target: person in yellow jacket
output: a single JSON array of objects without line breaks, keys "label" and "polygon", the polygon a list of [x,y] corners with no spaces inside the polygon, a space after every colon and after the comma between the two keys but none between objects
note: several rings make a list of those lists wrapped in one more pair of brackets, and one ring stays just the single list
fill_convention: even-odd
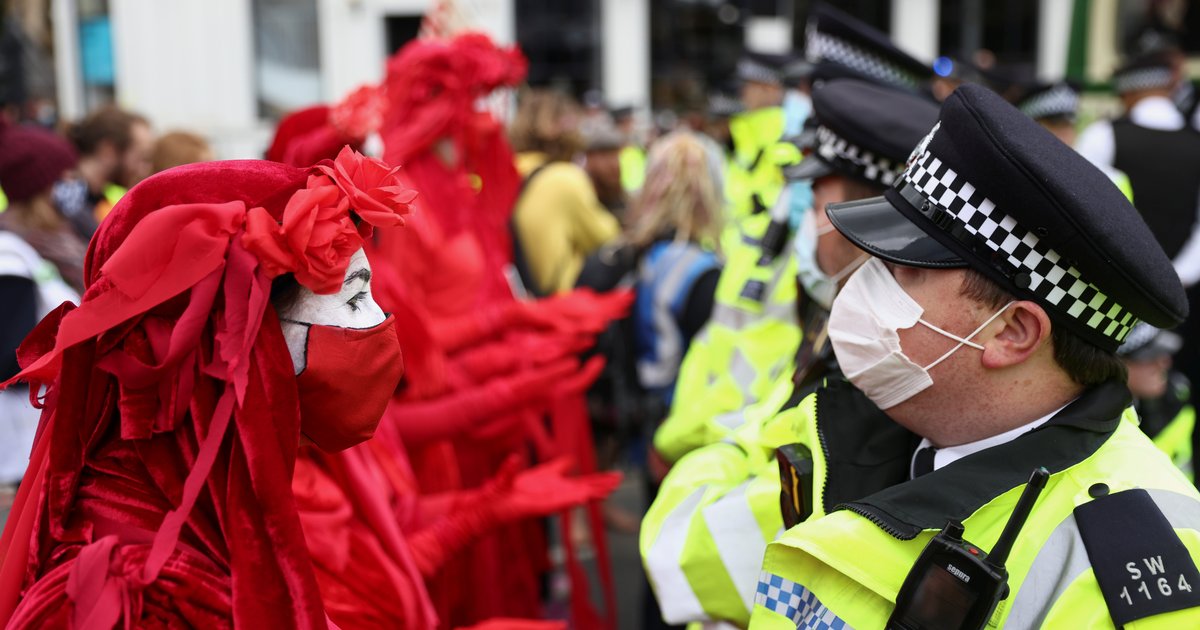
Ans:
[{"label": "person in yellow jacket", "polygon": [[1117,349],[1140,319],[1163,328],[1183,322],[1188,310],[1185,292],[1166,255],[1122,193],[1095,167],[987,89],[966,84],[945,101],[939,121],[911,154],[902,177],[881,197],[827,208],[832,224],[874,258],[852,275],[833,303],[828,332],[846,381],[832,381],[808,400],[807,441],[789,449],[791,511],[798,523],[766,548],[750,628],[880,628],[884,627],[1027,628],[1197,627],[1200,623],[1200,494],[1137,427]]},{"label": "person in yellow jacket", "polygon": [[1134,398],[1139,418],[1139,427],[1191,479],[1194,475],[1191,437],[1195,426],[1195,411],[1191,398],[1191,386],[1186,376],[1172,369],[1172,355],[1182,347],[1182,339],[1173,332],[1159,329],[1141,322],[1135,327],[1117,353],[1125,363],[1128,374],[1127,384]]},{"label": "person in yellow jacket", "polygon": [[748,621],[763,550],[783,527],[779,499],[780,487],[774,448],[794,441],[791,420],[802,392],[811,391],[824,375],[835,371],[823,323],[839,286],[868,256],[833,229],[823,209],[829,204],[878,196],[899,176],[908,153],[937,119],[938,107],[930,101],[892,89],[845,78],[822,83],[813,92],[816,143],[810,156],[788,174],[791,179],[812,181],[815,203],[802,211],[799,227],[791,247],[802,292],[793,308],[805,315],[804,337],[791,368],[776,379],[768,395],[742,412],[744,423],[718,443],[700,448],[683,457],[666,477],[644,521],[640,542],[645,564],[667,622],[721,620],[744,626]]},{"label": "person in yellow jacket", "polygon": [[517,168],[526,181],[515,207],[513,217],[516,235],[532,276],[533,290],[542,295],[568,290],[572,288],[587,255],[618,236],[620,229],[617,219],[600,203],[592,184],[583,168],[571,161],[583,146],[578,129],[578,107],[568,95],[550,90],[534,90],[523,96],[511,133]]},{"label": "person in yellow jacket", "polygon": [[736,76],[740,86],[740,97],[744,110],[731,116],[729,127],[733,148],[726,177],[726,193],[730,206],[730,220],[738,221],[750,215],[763,212],[775,203],[784,185],[782,166],[793,159],[785,150],[779,154],[775,148],[783,138],[786,125],[785,113],[782,106],[784,98],[783,71],[787,60],[785,56],[747,52],[738,62]]}]

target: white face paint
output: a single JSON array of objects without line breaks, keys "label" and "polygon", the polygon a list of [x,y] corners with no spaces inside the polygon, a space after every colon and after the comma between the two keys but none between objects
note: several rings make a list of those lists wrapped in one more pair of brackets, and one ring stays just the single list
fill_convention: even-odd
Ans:
[{"label": "white face paint", "polygon": [[317,294],[302,285],[294,302],[278,312],[286,342],[293,361],[295,375],[299,374],[306,365],[307,336],[310,324],[357,329],[372,328],[382,323],[386,317],[380,306],[374,301],[370,288],[370,267],[364,252],[361,248],[351,257],[342,288],[336,293],[327,295]]}]

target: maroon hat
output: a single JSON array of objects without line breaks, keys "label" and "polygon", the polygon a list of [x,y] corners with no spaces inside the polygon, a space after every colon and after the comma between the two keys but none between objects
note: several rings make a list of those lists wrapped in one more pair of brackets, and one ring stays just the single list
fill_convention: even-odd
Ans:
[{"label": "maroon hat", "polygon": [[51,132],[29,126],[10,126],[0,124],[0,188],[11,201],[18,202],[30,199],[50,189],[54,183],[60,179],[65,171],[75,166],[78,157],[69,143]]}]

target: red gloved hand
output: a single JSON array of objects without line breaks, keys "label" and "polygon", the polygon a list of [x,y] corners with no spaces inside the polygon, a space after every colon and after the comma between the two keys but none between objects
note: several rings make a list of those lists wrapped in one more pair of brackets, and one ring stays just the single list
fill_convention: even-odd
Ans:
[{"label": "red gloved hand", "polygon": [[[570,458],[563,457],[517,474],[505,493],[502,485],[493,489],[502,492],[496,499],[493,507],[500,521],[518,520],[523,518],[549,515],[577,505],[607,497],[619,484],[622,478],[620,473],[614,472],[599,473],[577,477],[565,477],[566,472],[572,465]],[[507,472],[508,461],[501,473]]]},{"label": "red gloved hand", "polygon": [[548,364],[560,359],[576,356],[586,351],[594,345],[594,336],[585,334],[569,333],[536,333],[529,332],[513,335],[511,344],[519,353],[524,364],[538,366]]},{"label": "red gloved hand", "polygon": [[544,314],[550,314],[566,326],[571,326],[574,330],[599,334],[606,328],[609,322],[626,316],[636,296],[632,290],[625,289],[599,294],[589,289],[581,288],[570,293],[541,300],[537,304]]},{"label": "red gloved hand", "polygon": [[558,383],[570,377],[579,371],[579,363],[577,359],[571,358],[564,358],[545,366],[523,372],[513,377],[509,383],[512,392],[510,400],[514,404],[524,405],[543,399],[554,392]]}]

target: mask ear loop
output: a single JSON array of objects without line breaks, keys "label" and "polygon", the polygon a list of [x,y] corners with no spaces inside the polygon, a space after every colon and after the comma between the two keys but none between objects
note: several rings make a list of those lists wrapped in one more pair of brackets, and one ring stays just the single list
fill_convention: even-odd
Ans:
[{"label": "mask ear loop", "polygon": [[945,360],[964,345],[972,347],[981,351],[985,349],[984,346],[971,341],[971,339],[989,325],[1010,307],[1016,301],[1010,301],[964,338],[957,336],[929,323],[923,319],[919,319],[918,322],[936,332],[959,342],[959,343],[923,369],[927,371],[933,368]]},{"label": "mask ear loop", "polygon": [[862,256],[848,264],[829,278],[835,283],[840,283],[841,280],[857,270],[871,258],[871,255],[867,254],[863,254]]}]

